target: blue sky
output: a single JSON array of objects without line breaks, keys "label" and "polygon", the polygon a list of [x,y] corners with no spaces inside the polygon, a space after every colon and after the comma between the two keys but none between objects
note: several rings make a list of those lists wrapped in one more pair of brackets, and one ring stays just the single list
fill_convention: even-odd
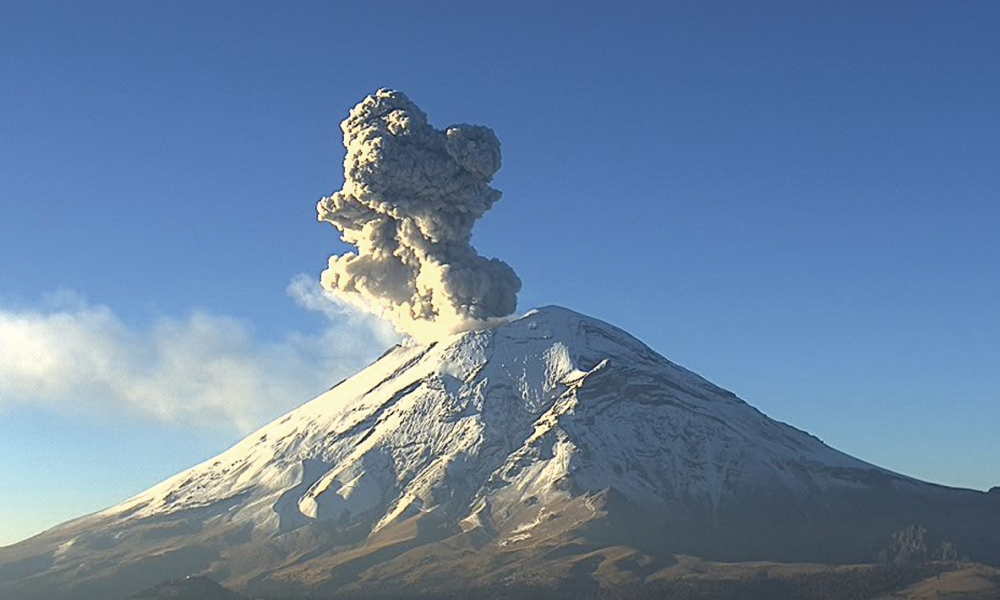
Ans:
[{"label": "blue sky", "polygon": [[339,123],[357,101],[381,86],[404,90],[440,127],[459,122],[490,125],[503,143],[504,165],[494,182],[505,197],[477,226],[474,242],[481,252],[510,262],[525,282],[519,308],[562,304],[621,326],[669,358],[732,390],[771,416],[812,432],[839,449],[903,473],[941,483],[984,489],[1000,484],[1000,65],[1000,6],[991,1],[937,2],[432,2],[71,2],[14,0],[0,4],[0,333],[0,463],[0,544],[9,543],[66,519],[111,505],[229,446],[248,428],[290,409],[375,357],[393,336],[377,323],[322,307],[312,286],[329,254],[346,250],[331,227],[316,222],[315,202],[342,185]]}]

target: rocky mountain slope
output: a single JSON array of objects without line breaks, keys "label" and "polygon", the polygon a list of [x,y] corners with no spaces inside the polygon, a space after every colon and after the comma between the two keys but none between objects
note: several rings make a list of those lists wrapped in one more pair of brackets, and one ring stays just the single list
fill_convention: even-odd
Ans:
[{"label": "rocky mountain slope", "polygon": [[201,573],[249,595],[317,595],[399,589],[442,590],[507,583],[541,587],[575,581],[610,583],[636,581],[671,564],[678,553],[723,560],[866,562],[900,554],[896,548],[915,525],[953,556],[1000,564],[1000,504],[995,495],[931,485],[875,467],[831,448],[809,434],[768,418],[733,394],[672,363],[616,327],[558,307],[547,307],[491,330],[459,334],[433,344],[396,346],[365,370],[243,440],[233,448],[113,508],[77,520],[0,551],[0,597],[10,600],[75,600],[122,597],[166,579]]},{"label": "rocky mountain slope", "polygon": [[191,576],[182,579],[167,581],[131,596],[126,600],[246,600],[241,596],[228,590],[206,577]]}]

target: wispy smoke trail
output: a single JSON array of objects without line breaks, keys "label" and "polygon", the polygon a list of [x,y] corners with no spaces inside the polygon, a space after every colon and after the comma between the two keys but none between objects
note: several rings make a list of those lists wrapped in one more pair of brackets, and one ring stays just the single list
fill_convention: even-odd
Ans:
[{"label": "wispy smoke trail", "polygon": [[474,224],[502,195],[488,185],[501,163],[500,142],[488,127],[460,124],[439,131],[428,123],[426,115],[401,92],[382,89],[360,102],[341,125],[346,148],[344,188],[318,203],[319,220],[331,223],[357,251],[331,257],[321,278],[322,286],[349,302],[390,319],[402,331],[424,341],[457,331],[480,328],[515,311],[521,281],[505,262],[480,256],[470,242]]}]

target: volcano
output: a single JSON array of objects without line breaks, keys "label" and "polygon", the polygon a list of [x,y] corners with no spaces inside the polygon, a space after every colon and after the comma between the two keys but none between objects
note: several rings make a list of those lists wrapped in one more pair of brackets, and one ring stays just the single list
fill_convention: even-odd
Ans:
[{"label": "volcano", "polygon": [[667,360],[621,329],[563,308],[545,307],[492,329],[457,334],[434,343],[397,345],[364,370],[251,435],[227,451],[105,511],[72,521],[0,551],[0,596],[6,600],[82,600],[122,598],[165,580],[204,575],[250,597],[374,596],[395,591],[438,593],[502,584],[545,587],[571,582],[599,583],[634,582],[673,564],[681,554],[719,561],[774,561],[840,564],[959,558],[1000,565],[1000,500],[996,494],[929,484],[858,460],[789,425],[771,419],[733,394]]}]

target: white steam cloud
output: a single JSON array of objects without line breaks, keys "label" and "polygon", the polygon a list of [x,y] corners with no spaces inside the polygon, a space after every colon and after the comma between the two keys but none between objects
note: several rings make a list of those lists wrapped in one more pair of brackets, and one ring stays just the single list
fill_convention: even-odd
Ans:
[{"label": "white steam cloud", "polygon": [[346,148],[344,188],[318,203],[319,220],[331,223],[357,251],[331,257],[321,278],[322,286],[346,301],[391,320],[399,330],[423,341],[458,331],[482,328],[514,312],[522,282],[505,262],[480,256],[470,242],[474,224],[500,197],[501,193],[488,185],[501,164],[500,143],[490,128],[463,124],[439,130],[430,125],[425,114],[401,92],[383,89],[361,101],[341,125]]},{"label": "white steam cloud", "polygon": [[357,371],[399,338],[384,322],[330,299],[326,293],[302,275],[290,283],[289,292],[301,306],[327,315],[327,326],[315,335],[291,333],[275,341],[260,340],[246,321],[197,311],[183,318],[158,317],[146,326],[129,325],[106,306],[87,303],[74,294],[65,292],[49,298],[41,308],[13,309],[0,305],[0,406],[29,405],[64,414],[125,416],[158,422],[183,423],[213,429],[247,433]]}]

